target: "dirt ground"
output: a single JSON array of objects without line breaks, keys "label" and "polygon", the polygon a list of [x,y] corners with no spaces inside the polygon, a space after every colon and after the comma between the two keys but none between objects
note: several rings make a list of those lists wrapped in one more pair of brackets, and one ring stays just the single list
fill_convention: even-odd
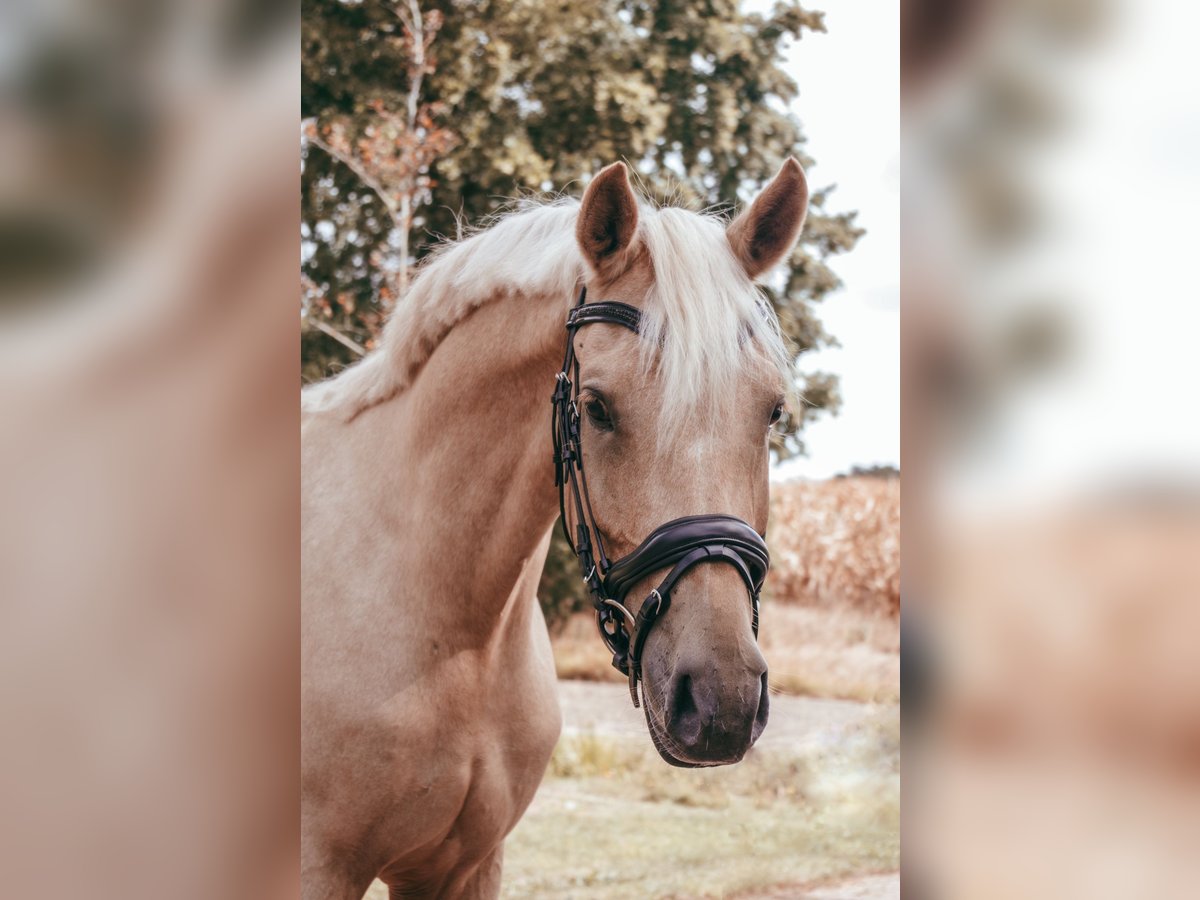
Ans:
[{"label": "dirt ground", "polygon": [[841,880],[816,886],[785,886],[762,892],[755,892],[739,896],[736,900],[900,900],[900,873],[890,873]]},{"label": "dirt ground", "polygon": [[[780,695],[772,695],[768,725],[755,749],[777,748],[794,750],[835,740],[848,728],[869,718],[876,706],[850,701]],[[633,707],[625,684],[579,681],[559,681],[559,693],[564,735],[587,733],[649,741],[643,712]]]}]

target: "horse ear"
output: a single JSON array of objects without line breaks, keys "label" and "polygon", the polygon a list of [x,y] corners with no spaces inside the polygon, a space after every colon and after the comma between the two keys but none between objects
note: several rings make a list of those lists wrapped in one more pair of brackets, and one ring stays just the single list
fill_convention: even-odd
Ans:
[{"label": "horse ear", "polygon": [[804,171],[794,157],[789,157],[774,178],[751,204],[727,228],[727,237],[735,254],[750,277],[755,278],[773,267],[789,254],[799,235],[806,216],[808,201],[808,190]]},{"label": "horse ear", "polygon": [[610,267],[632,243],[638,224],[637,201],[629,182],[628,173],[624,163],[618,162],[606,167],[592,180],[584,194],[576,225],[576,237],[582,253],[597,274]]}]

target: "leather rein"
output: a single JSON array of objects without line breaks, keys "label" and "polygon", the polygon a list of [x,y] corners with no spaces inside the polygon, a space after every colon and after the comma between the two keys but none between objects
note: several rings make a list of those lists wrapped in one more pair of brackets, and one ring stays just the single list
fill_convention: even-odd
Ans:
[{"label": "leather rein", "polygon": [[[576,306],[568,313],[566,348],[552,398],[552,431],[556,485],[564,534],[581,567],[584,582],[590,590],[600,635],[613,655],[612,665],[628,677],[633,705],[639,707],[637,684],[641,674],[641,654],[654,623],[669,610],[673,588],[689,568],[706,561],[730,565],[739,573],[751,599],[753,632],[757,639],[759,620],[759,595],[769,567],[769,554],[763,537],[748,523],[737,517],[720,514],[689,516],[660,525],[631,553],[610,563],[591,506],[583,464],[578,393],[580,366],[574,350],[574,336],[581,327],[599,322],[617,325],[639,333],[641,310],[615,300],[586,303],[586,287],[582,287]],[[645,598],[635,617],[625,601],[634,585],[656,571],[668,568],[667,576]],[[568,494],[576,532],[573,538],[567,520]]]}]

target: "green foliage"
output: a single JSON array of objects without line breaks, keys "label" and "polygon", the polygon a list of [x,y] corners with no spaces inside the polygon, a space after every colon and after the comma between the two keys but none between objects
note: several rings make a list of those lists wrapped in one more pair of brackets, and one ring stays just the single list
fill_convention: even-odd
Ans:
[{"label": "green foliage", "polygon": [[572,613],[590,608],[590,600],[587,590],[583,585],[578,561],[572,553],[562,532],[560,523],[555,525],[546,563],[538,586],[538,596],[549,627],[552,631],[560,630]]},{"label": "green foliage", "polygon": [[[578,191],[580,179],[621,158],[637,170],[642,191],[656,200],[698,208],[728,208],[752,198],[790,154],[810,168],[800,125],[787,110],[798,89],[779,64],[786,43],[824,29],[823,14],[780,1],[769,14],[745,13],[739,0],[598,0],[594,3],[475,0],[418,0],[425,38],[414,38],[411,0],[302,0],[302,115],[309,123],[301,185],[305,326],[302,332],[302,376],[306,382],[326,377],[357,357],[331,330],[369,349],[393,300],[392,284],[442,237],[457,235],[460,222],[479,223],[517,195],[558,190]],[[827,259],[852,248],[860,235],[852,214],[827,210],[829,190],[815,185],[802,241],[767,291],[799,361],[805,352],[834,343],[813,307],[840,284]],[[835,376],[796,368],[802,399],[791,412],[773,448],[780,457],[803,453],[802,428],[814,417],[841,404]],[[553,546],[544,586],[558,596],[575,577],[563,546]],[[380,134],[394,138],[396,157],[385,159]],[[397,195],[412,203],[407,221],[396,214]],[[414,46],[427,52],[420,65],[414,65]],[[421,107],[412,107],[414,78]]]}]

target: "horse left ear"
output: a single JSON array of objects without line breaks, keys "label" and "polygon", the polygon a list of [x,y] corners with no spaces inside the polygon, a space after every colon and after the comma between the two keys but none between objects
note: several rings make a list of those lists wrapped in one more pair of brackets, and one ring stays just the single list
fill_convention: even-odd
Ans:
[{"label": "horse left ear", "polygon": [[774,178],[751,204],[728,227],[727,236],[733,251],[750,277],[755,278],[773,267],[789,254],[799,235],[805,219],[808,203],[808,189],[804,171],[794,157],[789,157]]}]

